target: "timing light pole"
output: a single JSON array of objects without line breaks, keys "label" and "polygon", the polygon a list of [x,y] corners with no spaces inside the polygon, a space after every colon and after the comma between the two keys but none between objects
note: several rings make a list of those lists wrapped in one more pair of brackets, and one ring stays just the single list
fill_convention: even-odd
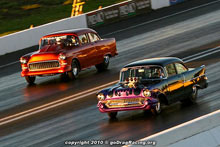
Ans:
[{"label": "timing light pole", "polygon": [[71,17],[76,16],[83,13],[82,11],[83,7],[83,3],[84,4],[86,3],[81,1],[83,0],[73,0],[72,10],[71,15]]}]

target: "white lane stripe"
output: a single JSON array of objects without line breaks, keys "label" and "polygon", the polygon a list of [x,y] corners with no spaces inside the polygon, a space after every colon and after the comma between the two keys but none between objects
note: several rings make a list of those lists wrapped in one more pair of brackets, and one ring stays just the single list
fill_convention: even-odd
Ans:
[{"label": "white lane stripe", "polygon": [[220,52],[220,48],[219,50],[216,50],[212,52],[199,56],[195,57],[191,59],[186,60],[185,62],[189,62],[195,60],[208,56],[215,53]]},{"label": "white lane stripe", "polygon": [[144,26],[142,25],[150,24],[150,23],[165,19],[170,17],[178,15],[189,11],[197,9],[203,7],[214,4],[215,3],[216,3],[220,2],[220,0],[218,0],[208,3],[202,5],[187,9],[188,10],[184,10],[170,15],[166,16],[156,19],[151,20],[147,22],[142,23],[140,24],[125,28],[125,29],[118,30],[101,36],[103,36],[103,37],[114,34],[124,31],[136,28],[137,27]]},{"label": "white lane stripe", "polygon": [[[103,88],[114,84],[118,82],[118,80],[93,88],[70,96],[61,99],[36,107],[22,112],[8,116],[4,118],[0,119],[0,126],[6,124],[23,118],[34,114],[48,110],[52,108],[66,104],[83,98],[90,95],[95,94],[99,90]],[[187,62],[201,58],[215,53],[220,51],[220,50],[216,50],[207,54],[196,57],[185,61],[186,62]]]},{"label": "white lane stripe", "polygon": [[204,54],[208,52],[209,52],[220,49],[220,46],[214,48],[201,52],[200,52],[196,54],[189,56],[186,57],[181,60],[186,60],[193,57],[203,54]]},{"label": "white lane stripe", "polygon": [[0,125],[3,125],[10,122],[26,117],[31,115],[34,114],[51,109],[52,108],[75,101],[87,96],[94,94],[97,92],[98,92],[98,90],[103,88],[114,84],[118,82],[118,80],[96,87],[79,93],[66,97],[62,99],[57,100],[43,105],[30,109],[10,116],[0,119]]},{"label": "white lane stripe", "polygon": [[13,62],[3,65],[0,66],[0,68],[2,68],[15,64],[19,62],[20,61],[16,61],[14,62]]}]

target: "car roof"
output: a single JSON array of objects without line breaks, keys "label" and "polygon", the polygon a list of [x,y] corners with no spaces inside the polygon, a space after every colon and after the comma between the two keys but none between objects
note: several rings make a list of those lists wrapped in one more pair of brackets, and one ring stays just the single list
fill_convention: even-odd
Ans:
[{"label": "car roof", "polygon": [[78,29],[65,30],[61,31],[55,32],[45,35],[44,37],[56,35],[62,35],[69,34],[73,34],[78,36],[86,33],[96,33],[96,34],[98,33],[94,30],[89,28],[80,28]]},{"label": "car roof", "polygon": [[158,58],[151,58],[137,61],[130,63],[124,66],[124,68],[137,66],[152,65],[156,65],[163,66],[163,67],[167,65],[175,62],[182,63],[184,62],[180,59],[175,57],[160,57]]}]

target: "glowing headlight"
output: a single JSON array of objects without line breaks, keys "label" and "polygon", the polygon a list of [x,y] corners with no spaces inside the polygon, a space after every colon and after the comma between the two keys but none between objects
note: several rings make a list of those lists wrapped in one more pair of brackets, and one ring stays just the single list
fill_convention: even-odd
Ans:
[{"label": "glowing headlight", "polygon": [[146,89],[146,90],[143,91],[143,95],[146,97],[150,97],[151,96],[151,92],[150,91]]},{"label": "glowing headlight", "polygon": [[59,60],[65,60],[66,58],[66,56],[62,54],[60,55],[59,56]]},{"label": "glowing headlight", "polygon": [[27,62],[27,60],[23,58],[21,58],[20,61],[22,64],[26,64]]},{"label": "glowing headlight", "polygon": [[104,94],[100,93],[97,95],[98,100],[104,100],[105,98]]}]

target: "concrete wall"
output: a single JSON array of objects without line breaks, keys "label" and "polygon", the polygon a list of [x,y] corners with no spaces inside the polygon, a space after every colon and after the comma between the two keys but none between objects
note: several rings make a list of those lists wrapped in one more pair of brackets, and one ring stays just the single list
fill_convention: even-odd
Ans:
[{"label": "concrete wall", "polygon": [[200,146],[198,147],[208,146],[212,147],[220,145],[220,110],[218,110],[214,112],[198,118],[182,124],[177,126],[158,133],[140,140],[138,141],[155,141],[157,142],[156,147],[173,146],[171,147],[182,146]]},{"label": "concrete wall", "polygon": [[38,44],[38,40],[43,36],[50,33],[61,30],[65,30],[77,28],[85,28],[87,27],[86,16],[84,15],[80,15],[80,16],[64,19],[54,22],[43,25],[30,29],[29,29],[12,34],[6,36],[0,37],[0,55],[4,55],[4,54],[16,51],[33,46],[37,45]]},{"label": "concrete wall", "polygon": [[115,4],[111,6],[106,7],[100,10],[93,11],[86,14],[75,17],[64,19],[51,23],[46,24],[41,26],[15,33],[6,36],[0,37],[0,55],[4,55],[4,54],[13,52],[30,47],[35,46],[38,44],[38,40],[43,36],[50,33],[61,30],[65,30],[77,28],[95,27],[103,24],[110,23],[143,13],[147,13],[153,9],[157,9],[169,6],[172,4],[176,4],[176,3],[184,1],[185,0],[129,0],[119,4]]},{"label": "concrete wall", "polygon": [[106,24],[112,23],[123,19],[127,19],[128,17],[132,17],[136,15],[146,13],[151,11],[151,1],[149,0],[127,0],[129,1],[120,2],[122,3],[112,5],[104,8],[100,10],[96,10],[91,12],[89,12],[86,14],[87,18],[87,22],[89,27],[96,27],[101,25]]},{"label": "concrete wall", "polygon": [[152,9],[156,10],[157,9],[170,6],[170,0],[151,0]]}]

